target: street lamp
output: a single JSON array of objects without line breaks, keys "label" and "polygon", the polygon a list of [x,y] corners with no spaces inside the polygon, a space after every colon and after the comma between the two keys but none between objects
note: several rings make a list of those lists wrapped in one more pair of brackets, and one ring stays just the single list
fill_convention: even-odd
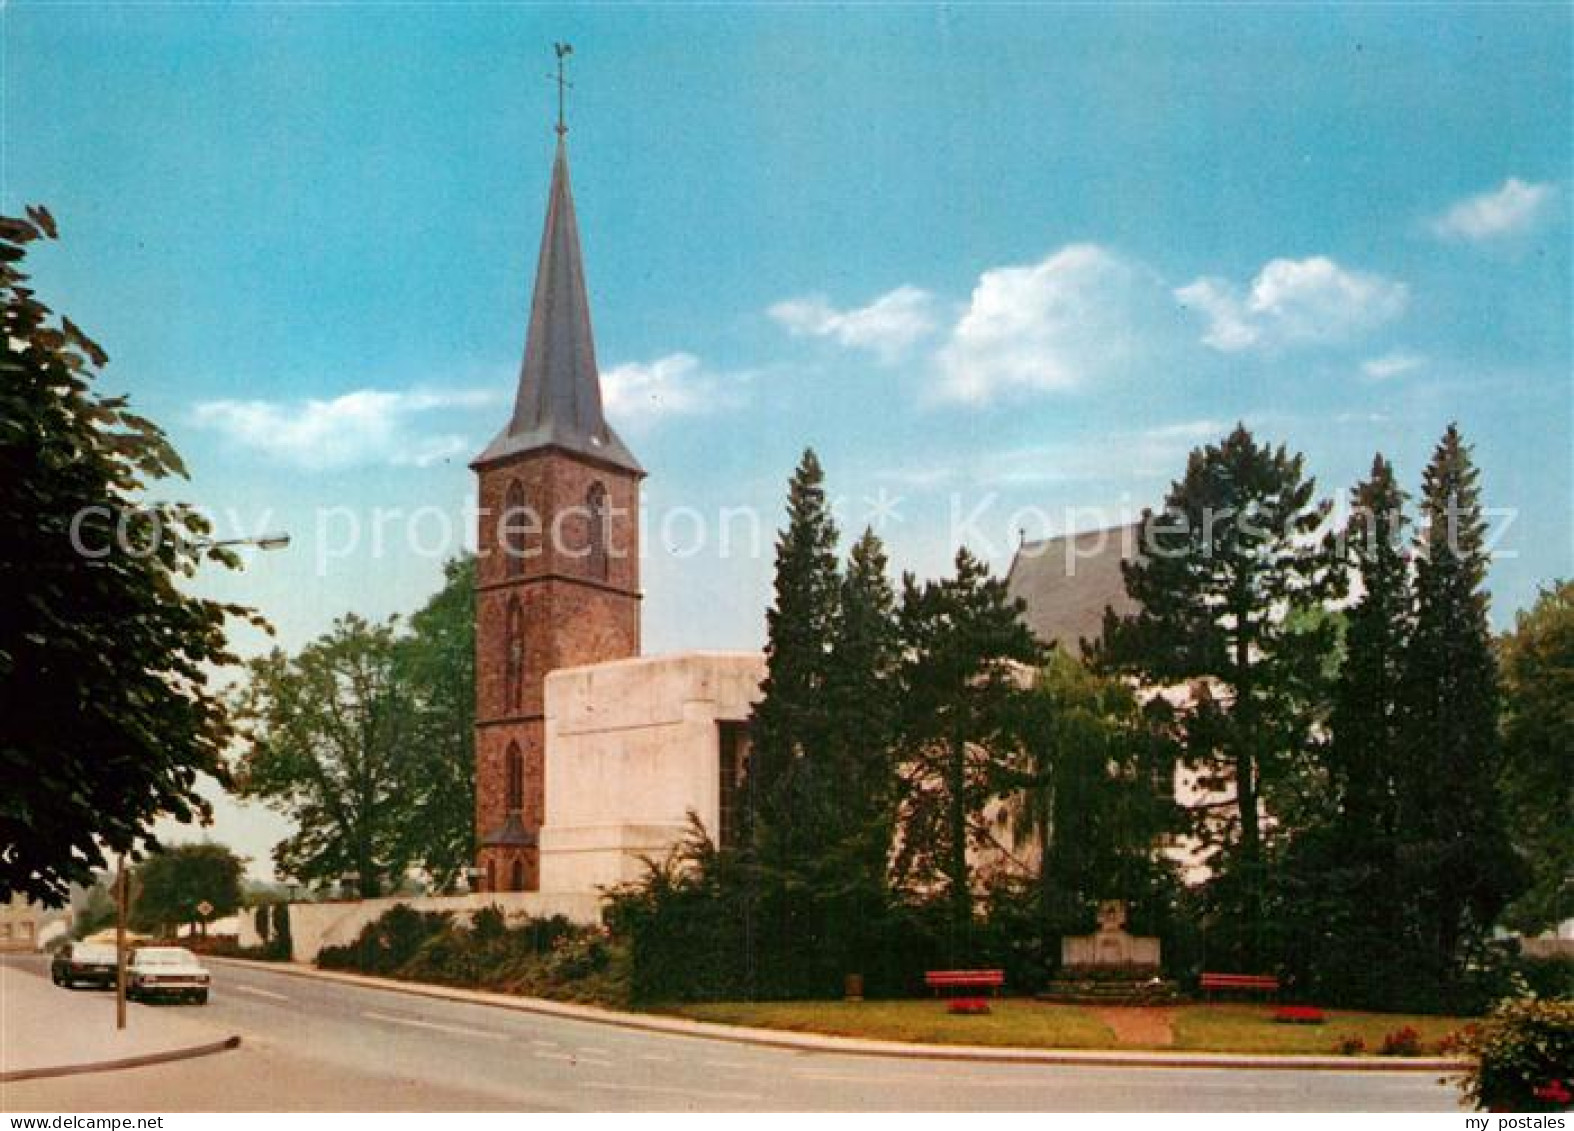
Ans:
[{"label": "street lamp", "polygon": [[471,866],[463,870],[470,893],[479,893],[482,889],[482,882],[485,876],[485,872],[482,868]]},{"label": "street lamp", "polygon": [[250,546],[267,551],[282,549],[288,547],[292,538],[287,532],[275,532],[254,537],[216,540],[208,539],[196,539],[194,543],[199,549],[223,548],[243,546]]},{"label": "street lamp", "polygon": [[340,878],[341,892],[354,894],[344,894],[345,898],[359,899],[361,895],[359,885],[361,877],[357,871],[345,871]]}]

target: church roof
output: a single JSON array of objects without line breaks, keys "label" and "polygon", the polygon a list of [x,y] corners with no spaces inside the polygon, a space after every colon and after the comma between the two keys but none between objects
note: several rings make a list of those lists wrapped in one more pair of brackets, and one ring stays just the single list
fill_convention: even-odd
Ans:
[{"label": "church roof", "polygon": [[1101,637],[1106,606],[1123,616],[1135,612],[1138,604],[1127,594],[1119,564],[1137,554],[1140,524],[1023,542],[1014,558],[1006,580],[1009,595],[1026,603],[1023,621],[1041,643],[1057,645],[1071,655],[1079,655],[1081,640],[1094,641]]},{"label": "church roof", "polygon": [[556,447],[642,475],[643,468],[605,421],[578,230],[570,183],[566,146],[559,134],[524,355],[513,414],[506,427],[474,461],[478,465],[536,449]]}]

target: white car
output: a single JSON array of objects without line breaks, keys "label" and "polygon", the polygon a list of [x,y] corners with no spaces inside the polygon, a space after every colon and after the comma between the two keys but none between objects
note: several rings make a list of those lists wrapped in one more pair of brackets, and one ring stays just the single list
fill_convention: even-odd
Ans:
[{"label": "white car", "polygon": [[203,1005],[208,1001],[211,976],[193,954],[183,947],[138,947],[132,954],[127,970],[127,998],[142,1001],[164,997],[191,1000]]}]

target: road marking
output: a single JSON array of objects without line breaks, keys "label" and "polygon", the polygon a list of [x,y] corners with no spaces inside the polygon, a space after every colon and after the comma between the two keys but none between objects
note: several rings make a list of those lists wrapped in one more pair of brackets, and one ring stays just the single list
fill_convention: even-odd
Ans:
[{"label": "road marking", "polygon": [[764,1099],[760,1093],[707,1091],[689,1088],[629,1084],[594,1081],[587,1081],[579,1086],[610,1091],[640,1092],[644,1093],[745,1101]]},{"label": "road marking", "polygon": [[670,1056],[658,1054],[641,1054],[637,1057],[640,1060],[658,1062],[671,1062],[675,1059]]},{"label": "road marking", "polygon": [[236,984],[225,988],[233,991],[279,1001],[287,1001],[291,1000],[285,995],[251,986]]},{"label": "road marking", "polygon": [[705,1066],[722,1069],[741,1070],[749,1067],[743,1063],[711,1060],[707,1059],[702,1062]]},{"label": "road marking", "polygon": [[361,1016],[372,1020],[458,1035],[506,1042],[509,1038],[505,1035],[467,1027],[449,1025],[369,1011],[364,1011]]},{"label": "road marking", "polygon": [[555,1048],[559,1047],[558,1042],[541,1039],[533,1039],[529,1042],[534,1046],[544,1048]]},{"label": "road marking", "polygon": [[590,1054],[594,1056],[612,1056],[611,1052],[605,1049],[591,1046],[579,1046],[579,1051],[583,1053]]},{"label": "road marking", "polygon": [[533,1055],[536,1059],[564,1062],[576,1065],[584,1065],[598,1067],[613,1067],[613,1061],[580,1056],[568,1053],[554,1053],[537,1051]]}]

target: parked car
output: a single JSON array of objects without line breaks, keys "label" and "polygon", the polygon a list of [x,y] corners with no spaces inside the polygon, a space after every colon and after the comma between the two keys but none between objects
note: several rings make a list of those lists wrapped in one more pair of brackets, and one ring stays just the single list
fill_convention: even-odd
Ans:
[{"label": "parked car", "polygon": [[143,1001],[164,997],[196,1001],[200,1004],[209,1001],[210,974],[190,951],[179,947],[151,946],[134,949],[127,971],[127,997],[132,1000]]},{"label": "parked car", "polygon": [[83,983],[102,987],[113,987],[116,979],[116,953],[114,948],[83,941],[72,941],[57,949],[51,961],[51,980],[58,986],[70,988]]}]

